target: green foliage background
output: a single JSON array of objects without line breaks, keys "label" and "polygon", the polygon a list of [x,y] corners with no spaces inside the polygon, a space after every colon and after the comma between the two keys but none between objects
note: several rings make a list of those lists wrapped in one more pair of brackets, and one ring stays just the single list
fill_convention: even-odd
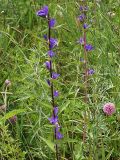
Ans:
[{"label": "green foliage background", "polygon": [[[83,160],[118,160],[120,157],[120,88],[120,48],[119,43],[120,29],[120,3],[118,0],[100,1],[88,1],[89,10],[88,15],[88,23],[92,20],[92,24],[87,34],[87,42],[91,44],[95,47],[94,51],[90,52],[88,56],[89,61],[88,68],[95,68],[95,74],[89,77],[89,105],[84,104],[82,95],[84,88],[82,80],[83,67],[79,57],[83,57],[83,48],[75,42],[83,35],[80,26],[77,24],[76,17],[80,14],[79,9],[80,1],[74,0],[19,0],[0,0],[0,66],[1,70],[0,75],[0,88],[2,93],[4,86],[4,81],[7,79],[11,79],[12,85],[9,90],[12,94],[9,95],[7,101],[7,112],[17,109],[25,109],[25,111],[17,115],[18,117],[17,123],[15,126],[7,128],[3,127],[8,133],[12,137],[7,139],[11,142],[11,138],[14,139],[20,145],[19,149],[25,151],[26,155],[25,159],[34,160],[54,160],[54,149],[52,140],[53,134],[53,129],[48,120],[51,114],[50,95],[49,89],[46,83],[46,79],[49,75],[44,67],[44,63],[47,59],[46,53],[47,51],[43,35],[47,33],[47,26],[45,20],[36,16],[36,11],[44,5],[48,5],[52,17],[56,18],[57,24],[55,28],[52,32],[52,36],[59,39],[59,45],[56,49],[57,56],[54,60],[54,70],[58,72],[61,76],[55,85],[60,92],[60,96],[57,100],[59,107],[59,117],[62,128],[62,132],[64,136],[63,140],[59,141],[59,147],[62,159]],[[117,111],[113,116],[108,117],[103,114],[102,107],[106,102],[111,102],[115,103]],[[87,139],[86,144],[83,144],[82,139],[82,134],[85,109],[87,112]],[[4,103],[3,98],[1,93],[0,98],[0,104]]]}]

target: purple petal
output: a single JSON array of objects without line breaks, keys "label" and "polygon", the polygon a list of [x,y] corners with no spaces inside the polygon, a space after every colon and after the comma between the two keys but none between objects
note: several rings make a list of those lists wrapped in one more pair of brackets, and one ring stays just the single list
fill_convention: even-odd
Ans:
[{"label": "purple petal", "polygon": [[90,44],[86,44],[85,47],[86,51],[90,51],[94,49],[92,45]]},{"label": "purple petal", "polygon": [[91,75],[95,73],[94,69],[89,69],[88,72],[89,75]]},{"label": "purple petal", "polygon": [[59,95],[59,93],[56,89],[54,92],[54,97],[58,97]]},{"label": "purple petal", "polygon": [[46,60],[45,65],[48,70],[50,70],[51,65],[50,62],[51,61],[47,61]]},{"label": "purple petal", "polygon": [[54,56],[55,56],[55,54],[51,49],[50,51],[49,49],[48,54],[51,58]]},{"label": "purple petal", "polygon": [[51,29],[52,28],[55,26],[56,20],[54,19],[50,19],[49,25]]},{"label": "purple petal", "polygon": [[84,25],[83,23],[83,28],[86,29],[90,27],[89,25],[85,23]]},{"label": "purple petal", "polygon": [[54,48],[57,44],[58,46],[58,42],[57,39],[51,38],[50,39],[50,49]]},{"label": "purple petal", "polygon": [[58,107],[54,107],[54,114],[57,115],[58,113]]},{"label": "purple petal", "polygon": [[84,45],[84,38],[81,37],[77,42],[81,44],[82,45]]},{"label": "purple petal", "polygon": [[58,116],[53,117],[55,116],[53,116],[50,118],[47,119],[49,120],[51,124],[54,124],[58,123]]},{"label": "purple petal", "polygon": [[48,13],[48,6],[44,6],[41,10],[37,11],[36,15],[37,13],[37,16],[44,17],[44,18],[47,17]]},{"label": "purple petal", "polygon": [[78,18],[81,22],[84,21],[85,17],[86,18],[85,14],[81,14]]},{"label": "purple petal", "polygon": [[88,6],[80,6],[80,11],[88,11]]},{"label": "purple petal", "polygon": [[63,135],[59,132],[56,133],[56,138],[58,139],[62,139],[63,137]]},{"label": "purple petal", "polygon": [[54,72],[52,74],[52,79],[56,79],[61,75]]}]

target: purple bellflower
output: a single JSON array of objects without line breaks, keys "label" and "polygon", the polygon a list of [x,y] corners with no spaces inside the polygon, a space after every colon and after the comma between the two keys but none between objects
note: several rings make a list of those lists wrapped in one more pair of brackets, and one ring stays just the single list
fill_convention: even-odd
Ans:
[{"label": "purple bellflower", "polygon": [[90,27],[89,25],[85,23],[84,25],[83,23],[83,28],[86,29]]},{"label": "purple bellflower", "polygon": [[94,69],[88,69],[88,75],[93,75],[95,73]]},{"label": "purple bellflower", "polygon": [[50,39],[50,43],[49,41],[50,45],[50,49],[53,49],[57,44],[58,46],[58,42],[57,39],[51,38]]},{"label": "purple bellflower", "polygon": [[81,44],[82,45],[84,45],[84,38],[81,37],[77,42]]},{"label": "purple bellflower", "polygon": [[53,28],[55,26],[56,22],[56,21],[53,17],[51,20],[50,18],[49,24],[50,28]]},{"label": "purple bellflower", "polygon": [[84,13],[82,14],[77,18],[82,22],[83,22],[86,17]]},{"label": "purple bellflower", "polygon": [[58,107],[56,105],[54,108],[54,111],[55,117],[58,113]]},{"label": "purple bellflower", "polygon": [[56,138],[58,139],[62,139],[63,137],[63,136],[59,131],[57,132],[56,133]]},{"label": "purple bellflower", "polygon": [[55,54],[51,49],[50,51],[49,49],[48,54],[51,58],[55,56]]},{"label": "purple bellflower", "polygon": [[56,79],[61,75],[54,72],[52,74],[52,79]]},{"label": "purple bellflower", "polygon": [[46,18],[48,15],[48,6],[44,6],[41,10],[37,11],[36,15],[37,13],[37,17],[38,16]]},{"label": "purple bellflower", "polygon": [[59,93],[56,89],[54,92],[54,97],[58,97],[59,95]]},{"label": "purple bellflower", "polygon": [[58,139],[62,139],[63,137],[63,136],[60,132],[60,127],[58,123],[57,122],[55,126],[56,128],[55,127],[56,135],[57,140]]},{"label": "purple bellflower", "polygon": [[88,11],[88,6],[80,6],[80,11]]},{"label": "purple bellflower", "polygon": [[94,47],[90,44],[86,44],[85,47],[86,51],[90,51],[94,49]]},{"label": "purple bellflower", "polygon": [[51,122],[49,123],[56,125],[54,124],[58,123],[58,116],[53,117],[55,116],[53,116],[50,118],[47,119]]},{"label": "purple bellflower", "polygon": [[46,67],[49,71],[50,69],[50,61],[46,61],[45,64]]}]

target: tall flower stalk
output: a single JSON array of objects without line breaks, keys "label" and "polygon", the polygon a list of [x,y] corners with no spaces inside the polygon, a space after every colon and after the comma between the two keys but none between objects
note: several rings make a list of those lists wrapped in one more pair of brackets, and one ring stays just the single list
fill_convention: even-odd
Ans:
[{"label": "tall flower stalk", "polygon": [[[88,76],[93,74],[94,72],[94,70],[93,69],[89,69],[88,66],[88,52],[92,50],[93,50],[93,46],[91,44],[87,44],[87,38],[86,33],[89,27],[89,26],[86,22],[87,18],[87,14],[88,8],[87,3],[84,1],[83,1],[80,7],[80,10],[81,14],[78,18],[78,19],[80,22],[82,26],[83,33],[83,37],[80,38],[78,42],[83,46],[83,57],[85,58],[81,58],[84,63],[84,102],[87,103],[88,103]],[[87,121],[87,115],[85,110],[84,112],[84,118],[83,133],[83,142],[87,141],[86,140],[86,136],[87,124],[86,119]]]},{"label": "tall flower stalk", "polygon": [[[55,80],[61,75],[53,71],[53,67],[52,62],[53,57],[56,55],[53,50],[58,44],[58,43],[57,39],[51,37],[51,28],[53,28],[56,22],[56,20],[55,19],[50,17],[48,6],[44,6],[42,9],[37,12],[37,15],[46,19],[48,24],[48,35],[44,37],[47,40],[48,44],[48,51],[49,61],[46,61],[45,64],[48,71],[49,69],[50,79],[47,80],[48,85],[50,86],[51,94],[52,113],[52,117],[48,118],[48,119],[53,126],[54,124],[54,140],[60,139],[64,136],[60,133],[60,128],[61,128],[59,124],[58,115],[58,106],[56,105],[55,98],[59,96],[59,93],[56,89],[55,91],[54,82],[53,84],[54,80]],[[55,143],[56,157],[57,160],[61,159],[59,157],[58,147],[57,143]]]}]

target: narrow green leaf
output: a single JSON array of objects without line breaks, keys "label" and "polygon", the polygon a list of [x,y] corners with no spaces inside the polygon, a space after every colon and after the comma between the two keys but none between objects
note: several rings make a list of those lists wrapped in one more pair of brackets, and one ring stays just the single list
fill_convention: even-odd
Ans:
[{"label": "narrow green leaf", "polygon": [[49,140],[46,139],[42,137],[41,138],[48,146],[53,152],[55,152],[54,145],[54,143]]},{"label": "narrow green leaf", "polygon": [[14,110],[7,113],[1,118],[2,121],[6,120],[14,116],[15,115],[22,113],[26,111],[25,109],[16,109],[18,110]]}]

